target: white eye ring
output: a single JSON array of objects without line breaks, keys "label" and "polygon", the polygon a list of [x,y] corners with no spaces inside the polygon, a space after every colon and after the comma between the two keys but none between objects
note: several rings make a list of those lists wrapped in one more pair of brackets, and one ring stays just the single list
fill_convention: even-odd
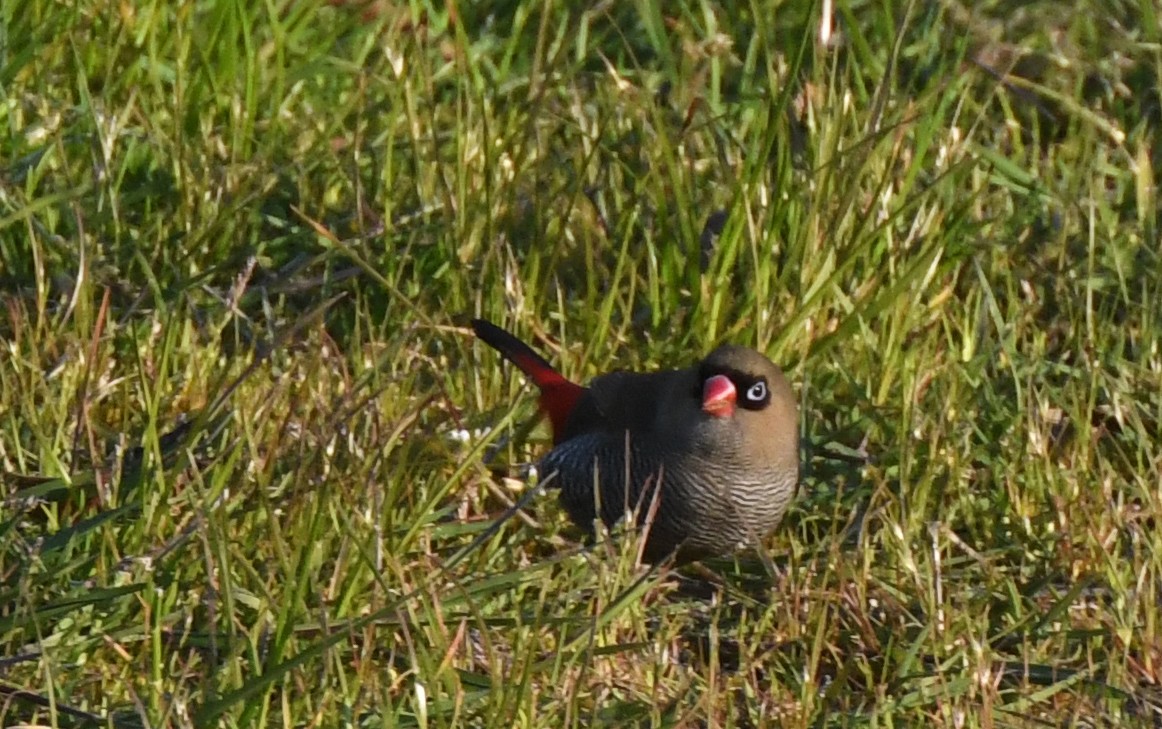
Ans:
[{"label": "white eye ring", "polygon": [[759,381],[754,384],[747,390],[746,395],[747,400],[753,402],[762,402],[767,396],[767,387],[765,382]]}]

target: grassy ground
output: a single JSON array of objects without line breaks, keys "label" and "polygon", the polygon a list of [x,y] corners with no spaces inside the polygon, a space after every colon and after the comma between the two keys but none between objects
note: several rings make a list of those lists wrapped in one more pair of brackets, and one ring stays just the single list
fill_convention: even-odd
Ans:
[{"label": "grassy ground", "polygon": [[[203,0],[197,4],[22,0],[4,5],[0,37],[0,471],[0,724],[143,726],[1152,726],[1162,712],[1162,446],[1162,265],[1157,238],[1162,9],[1155,0],[1005,3],[838,2],[828,24],[819,4],[756,1],[732,13],[715,3],[460,3],[454,13],[426,3]],[[632,539],[581,545],[551,498],[487,532],[523,488],[522,469],[547,447],[527,384],[463,328],[468,315],[485,315],[530,338],[571,376],[686,364],[722,340],[759,346],[785,365],[801,397],[805,479],[797,506],[767,546],[774,574],[753,553],[677,571],[634,568]]]}]

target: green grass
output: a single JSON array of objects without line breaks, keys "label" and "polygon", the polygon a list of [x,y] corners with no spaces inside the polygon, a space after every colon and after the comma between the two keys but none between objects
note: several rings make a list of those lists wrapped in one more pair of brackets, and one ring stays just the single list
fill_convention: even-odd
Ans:
[{"label": "green grass", "polygon": [[[820,45],[821,3],[754,2],[731,13],[711,2],[429,4],[300,0],[72,4],[19,0],[0,11],[0,615],[0,724],[140,726],[1152,726],[1162,711],[1162,352],[1162,260],[1158,243],[1162,44],[1157,1],[836,3],[831,44]],[[801,396],[805,480],[795,508],[767,546],[773,574],[754,553],[676,571],[635,568],[632,538],[582,545],[551,497],[489,530],[524,490],[522,469],[549,446],[527,382],[469,335],[468,316],[487,316],[529,338],[570,376],[684,365],[723,340],[758,346],[784,365]],[[704,265],[700,234],[716,210],[727,220]]]}]

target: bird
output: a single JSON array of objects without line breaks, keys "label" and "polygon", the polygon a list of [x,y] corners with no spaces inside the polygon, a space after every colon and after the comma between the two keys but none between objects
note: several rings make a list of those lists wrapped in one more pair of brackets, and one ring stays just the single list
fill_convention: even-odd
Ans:
[{"label": "bird", "polygon": [[798,410],[796,396],[780,368],[760,351],[726,343],[689,367],[644,373],[619,370],[595,377],[585,387],[568,379],[525,342],[488,320],[472,319],[474,334],[519,368],[539,389],[539,409],[550,420],[553,446],[538,462],[543,481],[559,491],[559,502],[574,523],[591,534],[597,517],[610,529],[630,513],[643,534],[642,559],[656,564],[673,556],[677,564],[732,554],[757,543],[775,530],[797,491],[799,476]]}]

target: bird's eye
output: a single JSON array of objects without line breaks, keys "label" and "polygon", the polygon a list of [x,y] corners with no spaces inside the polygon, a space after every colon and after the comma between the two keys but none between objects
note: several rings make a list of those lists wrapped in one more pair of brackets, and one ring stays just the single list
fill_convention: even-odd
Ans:
[{"label": "bird's eye", "polygon": [[753,403],[761,403],[765,401],[768,395],[767,384],[763,381],[758,381],[751,386],[746,392],[746,396],[747,400]]}]

